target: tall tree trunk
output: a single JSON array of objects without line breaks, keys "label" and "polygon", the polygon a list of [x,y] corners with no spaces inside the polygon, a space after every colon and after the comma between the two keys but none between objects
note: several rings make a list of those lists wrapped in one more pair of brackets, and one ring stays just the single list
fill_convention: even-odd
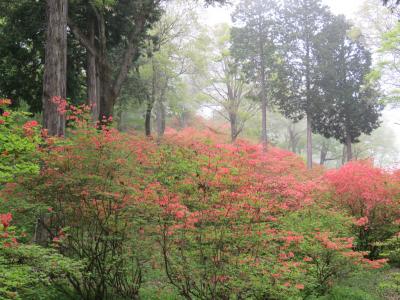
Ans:
[{"label": "tall tree trunk", "polygon": [[268,144],[267,127],[267,108],[266,77],[265,71],[266,69],[265,63],[264,48],[264,39],[262,34],[263,32],[262,24],[260,22],[259,27],[259,43],[260,65],[260,69],[261,93],[261,104],[262,124],[261,141],[264,151],[267,151]]},{"label": "tall tree trunk", "polygon": [[343,165],[345,164],[347,159],[346,152],[346,145],[343,146],[342,155],[342,165]]},{"label": "tall tree trunk", "polygon": [[352,144],[351,136],[348,134],[347,133],[346,140],[346,148],[347,162],[351,161],[353,159]]},{"label": "tall tree trunk", "polygon": [[[61,136],[65,134],[65,116],[58,111],[58,106],[52,101],[54,97],[66,98],[67,76],[67,28],[68,0],[46,0],[46,7],[47,26],[46,33],[45,58],[43,84],[43,96],[42,100],[43,106],[43,125],[48,131],[48,135]],[[50,218],[43,213],[38,219],[35,230],[34,241],[41,245],[47,245],[49,238],[49,232],[46,226]]]},{"label": "tall tree trunk", "polygon": [[294,124],[290,124],[287,129],[288,130],[289,138],[289,147],[293,153],[296,153],[297,147],[298,139],[296,135],[295,129],[295,125]]},{"label": "tall tree trunk", "polygon": [[46,0],[47,27],[46,34],[45,57],[43,84],[43,96],[42,100],[43,106],[43,125],[48,131],[49,135],[63,136],[65,132],[65,117],[58,112],[58,108],[56,104],[51,101],[56,96],[66,99],[67,47],[67,26],[68,0]]},{"label": "tall tree trunk", "polygon": [[181,114],[180,114],[178,118],[179,124],[180,129],[183,129],[187,127],[189,113],[184,110],[183,110]]},{"label": "tall tree trunk", "polygon": [[99,68],[101,69],[100,76],[100,103],[99,116],[99,120],[107,119],[113,116],[113,110],[115,101],[115,97],[112,92],[112,88],[109,81],[108,76],[105,69],[103,68]]},{"label": "tall tree trunk", "polygon": [[[92,116],[92,120],[95,122],[99,120],[100,110],[100,80],[98,72],[98,64],[95,55],[89,51],[87,51],[87,86],[88,102],[87,104],[91,106]],[[95,19],[91,18],[88,23],[89,39],[91,44],[95,47]]]},{"label": "tall tree trunk", "polygon": [[163,102],[161,101],[160,100],[157,104],[156,117],[157,130],[157,134],[158,138],[160,138],[164,135],[166,124],[166,117],[165,106]]},{"label": "tall tree trunk", "polygon": [[312,121],[310,116],[307,116],[307,167],[308,169],[312,169],[313,164],[312,157]]},{"label": "tall tree trunk", "polygon": [[229,115],[230,126],[231,132],[231,142],[234,143],[237,138],[238,134],[237,121],[237,114],[232,112],[230,112]]},{"label": "tall tree trunk", "polygon": [[118,119],[117,126],[118,130],[122,132],[124,129],[124,121],[123,123],[124,112],[123,114],[124,110],[123,103],[120,102],[119,104],[118,115]]},{"label": "tall tree trunk", "polygon": [[[310,42],[308,39],[306,42],[306,54],[305,63],[306,71],[305,69],[306,75],[306,101],[307,109],[306,107],[307,127],[307,162],[307,167],[308,169],[312,169],[313,164],[312,159],[312,122],[310,114],[311,98],[311,80],[310,69],[311,51]],[[309,31],[308,34],[310,34]]]},{"label": "tall tree trunk", "polygon": [[261,140],[264,151],[268,150],[267,149],[268,144],[267,129],[267,102],[265,96],[264,96],[262,100],[261,106],[262,120],[262,127]]},{"label": "tall tree trunk", "polygon": [[150,99],[147,102],[146,112],[145,117],[145,135],[148,137],[152,136],[151,135],[151,117],[153,106],[152,100],[151,102]]},{"label": "tall tree trunk", "polygon": [[99,69],[98,67],[100,86],[100,97],[99,120],[107,119],[113,115],[113,110],[115,99],[113,94],[112,81],[109,73],[110,71],[107,67],[107,43],[105,27],[105,20],[102,11],[96,11],[98,30],[98,53]]},{"label": "tall tree trunk", "polygon": [[324,142],[321,148],[320,157],[320,164],[322,167],[325,163],[327,158],[328,151],[328,148]]}]

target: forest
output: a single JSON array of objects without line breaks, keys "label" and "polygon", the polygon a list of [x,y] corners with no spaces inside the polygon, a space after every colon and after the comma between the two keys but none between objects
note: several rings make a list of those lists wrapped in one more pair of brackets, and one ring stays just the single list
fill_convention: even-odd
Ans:
[{"label": "forest", "polygon": [[400,154],[399,118],[400,86],[400,0],[360,0],[354,1],[305,0],[0,0],[0,299],[33,300],[139,300],[393,300],[400,299]]}]

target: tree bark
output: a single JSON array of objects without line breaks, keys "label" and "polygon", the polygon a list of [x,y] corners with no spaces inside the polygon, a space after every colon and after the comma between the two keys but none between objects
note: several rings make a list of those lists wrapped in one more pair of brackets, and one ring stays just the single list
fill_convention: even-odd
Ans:
[{"label": "tree bark", "polygon": [[267,103],[265,97],[263,97],[261,105],[262,121],[262,127],[261,140],[264,151],[268,150],[267,149],[268,144],[267,129]]},{"label": "tree bark", "polygon": [[296,153],[298,141],[299,141],[298,134],[296,134],[295,130],[295,126],[294,124],[290,124],[287,129],[288,130],[289,140],[289,147],[293,153]]},{"label": "tree bark", "polygon": [[324,142],[321,148],[320,157],[320,164],[322,167],[325,163],[327,158],[328,151],[328,148],[326,146]]},{"label": "tree bark", "polygon": [[179,127],[181,129],[183,129],[187,127],[188,120],[189,114],[185,109],[178,117]]},{"label": "tree bark", "polygon": [[308,169],[312,169],[313,164],[312,157],[313,153],[312,152],[312,122],[310,116],[307,116],[307,167]]},{"label": "tree bark", "polygon": [[58,112],[58,106],[51,100],[56,97],[66,98],[67,64],[67,24],[68,4],[68,0],[46,0],[47,27],[46,34],[45,57],[43,84],[43,95],[42,99],[43,107],[43,125],[48,131],[48,135],[59,136],[65,135],[65,117]]},{"label": "tree bark", "polygon": [[148,137],[152,136],[151,135],[151,117],[153,105],[152,101],[148,100],[147,105],[145,117],[145,135]]},{"label": "tree bark", "polygon": [[347,133],[346,140],[346,150],[347,162],[351,161],[352,160],[353,160],[352,143],[351,136],[348,134]]},{"label": "tree bark", "polygon": [[156,125],[157,123],[157,134],[158,138],[160,138],[164,135],[166,124],[166,117],[165,106],[163,102],[161,101],[160,100],[157,104]]},{"label": "tree bark", "polygon": [[266,69],[265,65],[264,48],[264,41],[262,24],[259,24],[259,45],[260,65],[260,69],[261,93],[261,104],[262,124],[261,141],[264,151],[267,151],[268,144],[267,127],[267,108],[266,77],[265,71]]},{"label": "tree bark", "polygon": [[232,112],[231,112],[229,113],[229,117],[231,132],[231,142],[234,143],[238,136],[237,116],[237,114]]},{"label": "tree bark", "polygon": [[[87,50],[87,86],[88,102],[87,104],[91,106],[92,120],[95,122],[99,120],[100,110],[100,83],[98,71],[98,64],[96,59],[96,55]],[[95,43],[95,21],[92,17],[88,23],[89,38],[90,42],[94,47]]]},{"label": "tree bark", "polygon": [[347,159],[346,156],[346,145],[343,146],[342,155],[342,165],[343,165],[345,164]]},{"label": "tree bark", "polygon": [[124,119],[123,121],[124,114],[124,110],[123,103],[120,103],[119,106],[118,113],[117,111],[118,116],[117,121],[117,127],[120,132],[124,131]]}]

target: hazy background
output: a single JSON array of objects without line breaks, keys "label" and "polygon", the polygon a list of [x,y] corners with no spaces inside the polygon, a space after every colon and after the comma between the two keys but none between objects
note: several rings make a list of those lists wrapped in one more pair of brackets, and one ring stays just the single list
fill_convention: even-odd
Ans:
[{"label": "hazy background", "polygon": [[[236,0],[231,0],[232,5],[221,7],[212,7],[204,8],[200,13],[200,19],[206,23],[210,28],[220,23],[227,23],[231,24],[231,15],[237,2]],[[350,20],[354,22],[363,4],[370,0],[322,0],[329,7],[334,14],[343,14]],[[394,142],[398,153],[400,153],[400,108],[397,108],[392,105],[388,105],[382,113],[382,127],[387,127],[392,129],[396,140]],[[396,168],[400,167],[400,154],[386,167]],[[379,135],[379,131],[374,133]]]}]

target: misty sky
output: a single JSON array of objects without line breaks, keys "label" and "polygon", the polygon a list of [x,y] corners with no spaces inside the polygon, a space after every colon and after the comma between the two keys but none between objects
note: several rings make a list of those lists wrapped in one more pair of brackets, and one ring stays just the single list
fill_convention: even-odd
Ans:
[{"label": "misty sky", "polygon": [[[334,14],[343,14],[350,19],[355,15],[362,4],[365,0],[323,0],[322,2],[329,6]],[[211,25],[219,23],[230,23],[230,15],[234,7],[234,5],[230,6],[218,7],[211,7],[205,10],[204,19],[207,23]],[[237,3],[239,0],[231,0],[232,3]]]}]

